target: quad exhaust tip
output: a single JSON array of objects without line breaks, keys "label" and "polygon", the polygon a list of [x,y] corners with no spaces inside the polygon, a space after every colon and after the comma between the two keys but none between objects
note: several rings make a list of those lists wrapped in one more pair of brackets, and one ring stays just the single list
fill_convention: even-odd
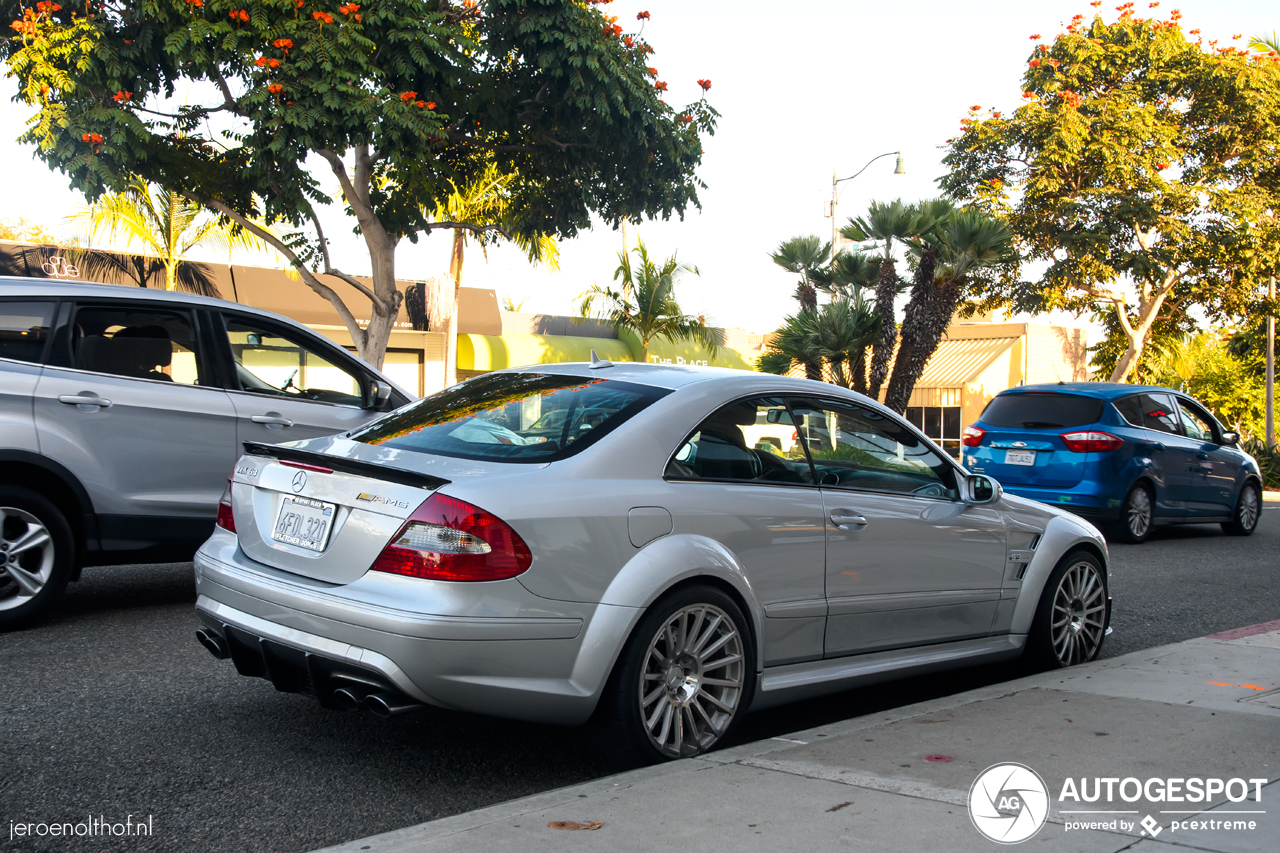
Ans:
[{"label": "quad exhaust tip", "polygon": [[358,710],[361,704],[360,698],[349,689],[343,688],[334,691],[333,696],[334,702],[340,706],[343,710],[352,711]]},{"label": "quad exhaust tip", "polygon": [[226,659],[231,655],[224,640],[216,634],[206,629],[200,629],[196,631],[196,636],[199,642],[217,659]]},{"label": "quad exhaust tip", "polygon": [[418,710],[424,707],[419,703],[403,698],[399,698],[382,693],[374,693],[365,697],[363,706],[376,716],[385,719],[402,714]]}]

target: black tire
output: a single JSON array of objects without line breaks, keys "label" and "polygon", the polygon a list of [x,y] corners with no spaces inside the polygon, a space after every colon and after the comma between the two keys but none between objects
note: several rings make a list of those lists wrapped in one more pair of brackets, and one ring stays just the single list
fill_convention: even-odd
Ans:
[{"label": "black tire", "polygon": [[[591,725],[592,738],[598,750],[623,766],[635,766],[701,754],[724,742],[741,720],[755,689],[755,643],[748,620],[731,597],[715,587],[698,585],[680,588],[652,605],[633,631],[616,664]],[[708,649],[722,643],[703,665],[692,666],[698,656],[680,652],[682,678],[668,669],[665,691],[648,706],[657,716],[659,733],[665,732],[665,751],[651,734],[642,711],[642,684],[664,686],[660,680],[645,681],[646,667],[652,668],[651,651],[669,652],[669,636],[665,629],[683,612],[686,635],[693,637],[694,651],[718,614],[724,620],[710,629],[716,633],[700,645]],[[702,680],[714,678],[719,682],[734,682],[736,686],[708,685]],[[683,650],[690,646],[687,636],[677,638],[676,647]],[[725,622],[730,623],[734,638],[726,634]],[[671,721],[668,728],[661,721],[665,715]],[[735,657],[741,658],[735,663],[720,663]]]},{"label": "black tire", "polygon": [[1144,483],[1136,483],[1127,494],[1121,510],[1121,516],[1114,526],[1115,535],[1118,541],[1134,544],[1145,542],[1150,536],[1154,528],[1155,495],[1152,489]]},{"label": "black tire", "polygon": [[1236,536],[1248,536],[1253,534],[1259,524],[1263,507],[1261,491],[1257,483],[1250,480],[1242,488],[1231,521],[1222,523],[1221,527],[1226,534]]},{"label": "black tire", "polygon": [[[1050,575],[1041,593],[1025,652],[1028,663],[1039,669],[1056,669],[1096,660],[1104,641],[1110,618],[1110,600],[1106,574],[1098,558],[1087,551],[1074,551],[1065,556]],[[1097,588],[1079,580],[1082,575],[1096,584]]]},{"label": "black tire", "polygon": [[16,486],[0,485],[0,632],[28,624],[46,614],[61,596],[71,575],[74,563],[74,540],[70,526],[60,510],[50,501],[36,492]]}]

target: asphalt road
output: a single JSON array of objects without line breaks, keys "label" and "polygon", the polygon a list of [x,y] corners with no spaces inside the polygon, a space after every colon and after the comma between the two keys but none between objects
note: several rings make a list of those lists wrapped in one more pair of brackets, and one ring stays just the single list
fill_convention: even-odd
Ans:
[{"label": "asphalt road", "polygon": [[[265,680],[239,678],[229,663],[216,661],[195,642],[194,590],[190,564],[93,569],[69,593],[58,617],[38,627],[0,636],[0,850],[292,851],[297,853],[609,774],[615,769],[588,750],[577,731],[433,710],[391,721],[325,710],[304,697],[277,693]],[[1113,633],[1103,651],[1108,656],[1280,618],[1280,510],[1271,507],[1251,539],[1223,537],[1216,525],[1167,529],[1146,545],[1112,547]],[[884,685],[750,715],[735,737],[738,742],[759,739],[993,683],[1019,674],[1014,666],[978,668]],[[92,815],[112,822],[152,818],[152,837],[10,840],[10,822],[80,822]]]}]

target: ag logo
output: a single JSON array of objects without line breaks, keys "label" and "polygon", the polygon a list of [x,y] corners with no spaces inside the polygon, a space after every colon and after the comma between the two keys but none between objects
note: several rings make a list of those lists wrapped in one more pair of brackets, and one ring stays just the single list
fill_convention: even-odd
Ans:
[{"label": "ag logo", "polygon": [[1035,771],[1021,764],[1006,763],[994,765],[980,774],[973,784],[969,793],[968,806],[971,819],[978,831],[990,840],[1005,844],[1020,843],[1032,837],[1041,829],[1048,815],[1049,797],[1045,783]]}]

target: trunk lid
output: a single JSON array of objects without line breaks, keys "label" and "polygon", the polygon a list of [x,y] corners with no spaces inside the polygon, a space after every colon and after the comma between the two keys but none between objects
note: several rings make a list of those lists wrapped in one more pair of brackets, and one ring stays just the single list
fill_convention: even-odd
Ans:
[{"label": "trunk lid", "polygon": [[1095,397],[1046,391],[1000,394],[989,404],[976,425],[985,431],[980,447],[964,449],[973,470],[991,476],[1003,484],[1066,488],[1077,485],[1083,479],[1091,453],[1070,452],[1060,435],[1088,427],[1101,419],[1104,401]]}]

